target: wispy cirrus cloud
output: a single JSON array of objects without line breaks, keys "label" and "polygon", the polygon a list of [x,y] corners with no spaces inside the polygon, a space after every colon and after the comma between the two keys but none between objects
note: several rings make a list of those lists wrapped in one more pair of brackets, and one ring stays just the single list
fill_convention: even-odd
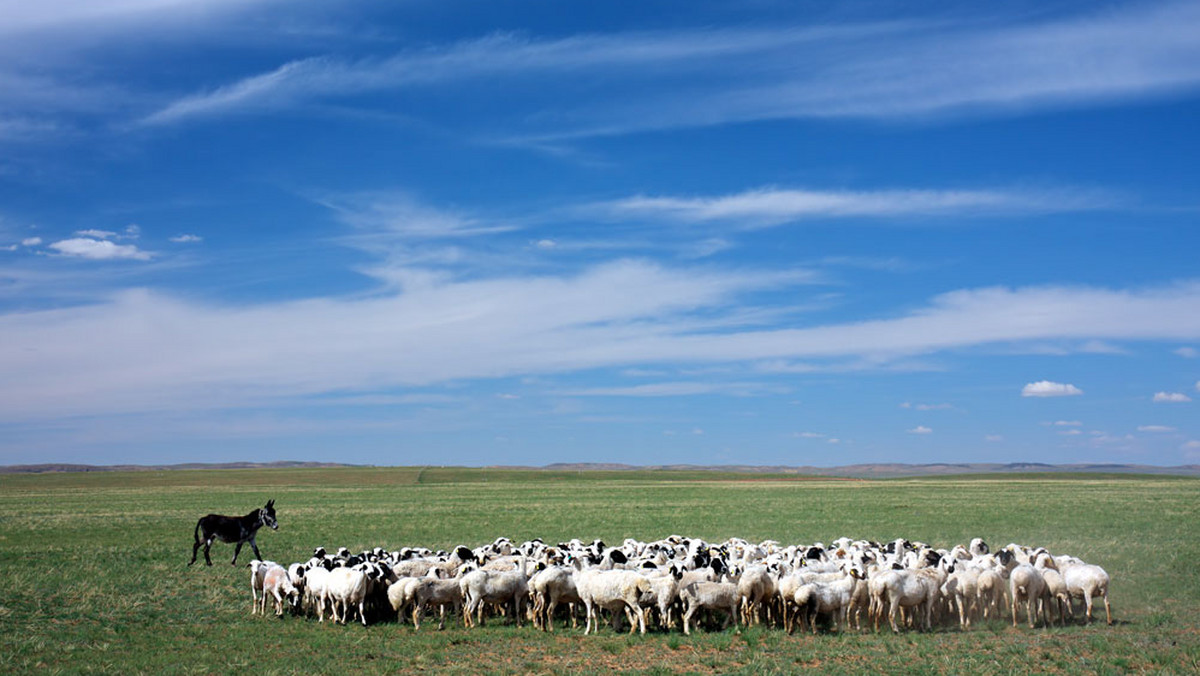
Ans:
[{"label": "wispy cirrus cloud", "polygon": [[1041,191],[989,189],[981,190],[949,190],[903,189],[860,191],[828,191],[801,189],[762,188],[724,196],[706,197],[636,196],[594,205],[588,209],[616,218],[656,218],[685,223],[712,222],[735,222],[745,227],[764,227],[809,219],[926,217],[1076,211],[1110,207],[1116,203],[1116,199],[1095,192]]},{"label": "wispy cirrus cloud", "polygon": [[[495,91],[488,121],[474,120],[483,130],[534,142],[566,137],[626,133],[639,130],[704,126],[768,119],[847,117],[870,119],[989,112],[1012,112],[1167,95],[1200,87],[1200,37],[1190,28],[1200,22],[1200,9],[1193,3],[1179,2],[1095,12],[1031,24],[1000,20],[968,22],[933,19],[924,22],[579,35],[541,39],[502,34],[380,57],[351,60],[319,56],[295,60],[218,88],[174,99],[142,118],[145,124],[159,125],[223,115],[279,110],[378,92],[455,87],[480,80],[526,85],[531,94],[516,101]],[[590,88],[575,86],[580,72],[601,75]],[[536,92],[554,90],[553,99]]]}]

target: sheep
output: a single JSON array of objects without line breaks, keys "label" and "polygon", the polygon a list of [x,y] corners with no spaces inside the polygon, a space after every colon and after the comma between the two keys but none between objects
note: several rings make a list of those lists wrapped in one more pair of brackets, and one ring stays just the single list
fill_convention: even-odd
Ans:
[{"label": "sheep", "polygon": [[[885,604],[888,609],[888,617],[893,632],[899,632],[895,617],[901,608],[912,608],[921,622],[922,627],[927,631],[931,630],[933,605],[944,579],[940,579],[934,570],[925,569],[917,571],[901,570],[885,571],[876,578],[876,583],[872,588],[873,604],[880,610],[875,620],[875,628],[878,632],[879,617]],[[877,596],[879,603],[874,603]]]},{"label": "sheep", "polygon": [[599,628],[599,612],[601,608],[609,610],[623,609],[631,622],[630,634],[638,628],[643,635],[645,631],[645,615],[640,603],[641,594],[653,591],[649,580],[635,571],[621,570],[598,570],[588,569],[576,575],[576,586],[587,613],[586,635]]},{"label": "sheep", "polygon": [[[815,582],[802,585],[794,594],[794,602],[804,613],[809,622],[812,632],[816,634],[816,617],[818,613],[828,612],[833,614],[833,626],[835,631],[840,631],[845,622],[855,587],[862,576],[858,569],[851,569],[849,575],[832,582]],[[791,629],[795,629],[793,623]]]},{"label": "sheep", "polygon": [[1030,628],[1036,627],[1037,611],[1035,605],[1040,602],[1046,584],[1039,571],[1032,564],[1024,563],[1014,568],[1009,574],[1009,588],[1013,622],[1014,627],[1018,626],[1017,615],[1018,604],[1023,600],[1027,603],[1027,616]]},{"label": "sheep", "polygon": [[319,566],[309,569],[305,574],[306,583],[304,592],[308,603],[315,604],[318,616],[319,622],[323,622],[326,603],[329,597],[328,587],[331,571],[323,567]]},{"label": "sheep", "polygon": [[[329,572],[329,578],[326,588],[326,596],[330,599],[333,617],[333,621],[346,624],[350,610],[356,608],[363,625],[367,625],[365,610],[365,603],[368,586],[368,579],[365,571],[342,567]],[[343,609],[339,619],[338,612],[339,606]]]},{"label": "sheep", "polygon": [[1063,579],[1072,600],[1076,598],[1083,598],[1086,605],[1086,620],[1089,624],[1092,620],[1093,597],[1099,596],[1103,598],[1106,614],[1107,624],[1113,624],[1108,596],[1108,588],[1110,579],[1106,571],[1098,565],[1080,563],[1074,563],[1061,569]]},{"label": "sheep", "polygon": [[276,567],[280,567],[279,564],[272,561],[253,559],[247,566],[251,571],[250,583],[252,595],[252,614],[256,614],[260,605],[259,597],[263,589],[263,582],[267,571],[271,568]]},{"label": "sheep", "polygon": [[[516,570],[501,572],[482,570],[474,570],[458,579],[465,606],[463,616],[465,626],[472,627],[483,622],[483,603],[489,603],[505,605],[511,602],[515,607],[515,622],[520,626],[523,607],[528,590],[528,581],[526,577],[524,561]],[[471,620],[473,613],[476,620]]]},{"label": "sheep", "polygon": [[963,567],[949,575],[941,590],[943,595],[948,599],[952,599],[958,611],[960,627],[969,630],[973,616],[978,614],[977,609],[980,603],[979,580],[983,571],[977,568]]},{"label": "sheep", "polygon": [[260,613],[264,615],[268,593],[275,599],[275,614],[280,617],[283,613],[284,597],[294,598],[299,596],[300,592],[292,583],[287,570],[280,566],[274,566],[267,570],[263,579],[262,596],[260,608]]},{"label": "sheep", "polygon": [[415,629],[419,630],[426,606],[435,604],[439,606],[439,630],[443,630],[445,626],[445,610],[447,605],[452,606],[455,611],[460,611],[463,604],[462,592],[456,579],[443,580],[435,577],[418,578],[409,591],[414,608],[412,614]]},{"label": "sheep", "polygon": [[740,598],[737,589],[737,585],[733,583],[713,582],[694,582],[680,589],[679,596],[685,607],[683,618],[684,631],[685,635],[690,635],[690,620],[699,609],[722,610],[728,613],[721,630],[726,629],[737,616]]},{"label": "sheep", "polygon": [[574,610],[575,604],[581,602],[574,577],[575,569],[563,566],[552,566],[539,571],[530,578],[528,585],[534,600],[534,624],[544,631],[553,631],[553,614],[559,603],[569,603],[573,629],[577,626]]},{"label": "sheep", "polygon": [[749,568],[742,574],[737,583],[737,587],[741,606],[741,622],[748,626],[752,623],[756,625],[760,623],[760,612],[763,605],[769,603],[776,593],[777,585],[766,566],[756,565]]},{"label": "sheep", "polygon": [[672,608],[678,597],[679,583],[683,573],[682,568],[673,567],[667,571],[648,570],[643,573],[649,582],[651,591],[641,596],[641,603],[651,608],[656,608],[658,612],[660,625],[665,629],[669,629],[673,623]]},{"label": "sheep", "polygon": [[[398,621],[403,624],[407,608],[413,603],[413,591],[421,579],[430,579],[427,577],[415,577],[407,576],[399,578],[388,586],[386,596],[393,611],[397,613]],[[450,580],[456,584],[458,580]]]}]

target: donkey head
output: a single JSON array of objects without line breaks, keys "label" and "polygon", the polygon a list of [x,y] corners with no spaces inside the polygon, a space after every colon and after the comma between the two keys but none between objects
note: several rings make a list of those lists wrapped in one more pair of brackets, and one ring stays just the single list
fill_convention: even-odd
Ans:
[{"label": "donkey head", "polygon": [[265,506],[259,510],[259,516],[262,524],[270,527],[274,530],[278,530],[278,524],[276,518],[276,513],[274,507],[274,499],[268,501]]}]

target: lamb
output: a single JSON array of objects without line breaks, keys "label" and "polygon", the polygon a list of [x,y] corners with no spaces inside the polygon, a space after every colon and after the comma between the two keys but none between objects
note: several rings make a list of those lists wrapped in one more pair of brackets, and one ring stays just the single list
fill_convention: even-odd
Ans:
[{"label": "lamb", "polygon": [[[426,577],[401,577],[388,586],[386,593],[389,603],[393,611],[397,613],[398,620],[402,625],[408,606],[413,603],[413,591],[420,580],[430,578]],[[449,580],[457,584],[458,580]]]},{"label": "lamb", "polygon": [[587,612],[587,625],[585,629],[585,636],[599,627],[599,610],[603,608],[612,611],[623,608],[631,623],[630,634],[636,629],[640,629],[640,633],[645,634],[645,614],[640,605],[640,595],[653,591],[649,580],[635,571],[621,570],[589,570],[581,571],[576,577],[576,585]]},{"label": "lamb", "polygon": [[300,592],[292,583],[287,570],[280,566],[274,566],[267,570],[263,579],[262,596],[260,608],[260,613],[264,615],[268,593],[275,599],[275,614],[280,617],[283,613],[284,596],[291,598],[299,596]]},{"label": "lamb", "polygon": [[726,629],[737,616],[740,598],[737,589],[737,585],[733,583],[711,582],[695,582],[680,589],[679,596],[685,607],[683,618],[684,630],[685,635],[690,635],[690,620],[699,609],[717,610],[724,610],[727,614],[722,630]]},{"label": "lamb", "polygon": [[1065,566],[1061,571],[1063,580],[1072,599],[1077,598],[1083,598],[1086,605],[1086,620],[1089,624],[1092,620],[1093,597],[1099,596],[1103,598],[1108,625],[1113,624],[1108,596],[1108,588],[1110,579],[1106,571],[1098,565],[1079,563]]}]

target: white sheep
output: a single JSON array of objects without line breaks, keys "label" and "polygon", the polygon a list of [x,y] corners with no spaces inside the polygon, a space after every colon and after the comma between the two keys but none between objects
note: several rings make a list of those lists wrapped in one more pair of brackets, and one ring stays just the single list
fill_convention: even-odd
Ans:
[{"label": "white sheep", "polygon": [[260,612],[265,615],[265,608],[268,595],[275,599],[275,614],[280,617],[283,613],[284,601],[285,597],[291,598],[298,597],[301,591],[293,585],[287,570],[277,565],[267,570],[263,580],[262,597]]},{"label": "white sheep", "polygon": [[1110,579],[1106,571],[1099,566],[1082,563],[1068,565],[1061,569],[1063,580],[1072,599],[1083,598],[1086,605],[1086,619],[1089,624],[1092,620],[1093,599],[1097,596],[1103,597],[1108,625],[1113,623],[1108,596],[1108,588]]},{"label": "white sheep", "polygon": [[263,582],[267,571],[271,568],[276,567],[280,567],[278,563],[271,561],[253,559],[248,565],[250,572],[250,583],[252,595],[252,614],[257,613],[260,605],[260,598],[263,588]]},{"label": "white sheep", "polygon": [[465,605],[463,616],[465,626],[472,627],[483,622],[483,603],[489,603],[505,606],[511,602],[514,606],[516,624],[520,626],[522,613],[528,590],[528,582],[523,562],[516,570],[502,571],[474,570],[462,576],[459,580],[460,589]]},{"label": "white sheep", "polygon": [[445,614],[446,606],[450,606],[456,611],[460,611],[463,606],[462,592],[457,579],[442,580],[435,577],[426,577],[418,579],[409,592],[414,607],[413,612],[413,622],[416,629],[420,630],[420,624],[427,606],[438,605],[439,609],[439,631],[445,628]]},{"label": "white sheep", "polygon": [[574,609],[576,604],[582,601],[577,590],[573,568],[562,566],[552,566],[536,572],[530,579],[528,585],[533,598],[534,624],[544,631],[553,631],[553,615],[559,603],[569,603],[573,629],[577,626]]},{"label": "white sheep", "polygon": [[697,611],[703,609],[725,611],[727,615],[722,630],[728,627],[731,622],[736,620],[740,598],[738,594],[737,587],[735,583],[709,582],[695,582],[681,588],[679,592],[679,596],[685,607],[683,618],[684,634],[690,634],[690,621]]},{"label": "white sheep", "polygon": [[1017,609],[1020,602],[1026,601],[1028,623],[1031,628],[1035,627],[1040,603],[1045,587],[1045,583],[1040,572],[1032,564],[1024,563],[1015,567],[1009,574],[1009,589],[1013,623],[1014,628],[1018,625],[1017,616]]},{"label": "white sheep", "polygon": [[795,593],[794,601],[802,613],[802,620],[807,619],[814,634],[816,633],[816,619],[818,613],[832,613],[834,630],[839,632],[844,625],[854,590],[861,576],[857,569],[851,569],[850,574],[838,580],[830,582],[815,582],[802,585]]},{"label": "white sheep", "polygon": [[635,571],[623,570],[601,570],[589,569],[576,574],[576,586],[587,613],[586,635],[599,628],[599,610],[603,608],[610,611],[623,610],[631,623],[630,634],[636,629],[645,634],[645,615],[640,603],[641,594],[652,592],[651,584],[645,577]]},{"label": "white sheep", "polygon": [[[333,621],[345,624],[351,609],[356,609],[364,627],[367,623],[365,609],[365,604],[368,587],[368,579],[365,572],[351,568],[339,567],[330,572],[326,588],[326,597],[330,600],[333,617]],[[341,610],[340,619],[338,612],[339,606]]]}]

